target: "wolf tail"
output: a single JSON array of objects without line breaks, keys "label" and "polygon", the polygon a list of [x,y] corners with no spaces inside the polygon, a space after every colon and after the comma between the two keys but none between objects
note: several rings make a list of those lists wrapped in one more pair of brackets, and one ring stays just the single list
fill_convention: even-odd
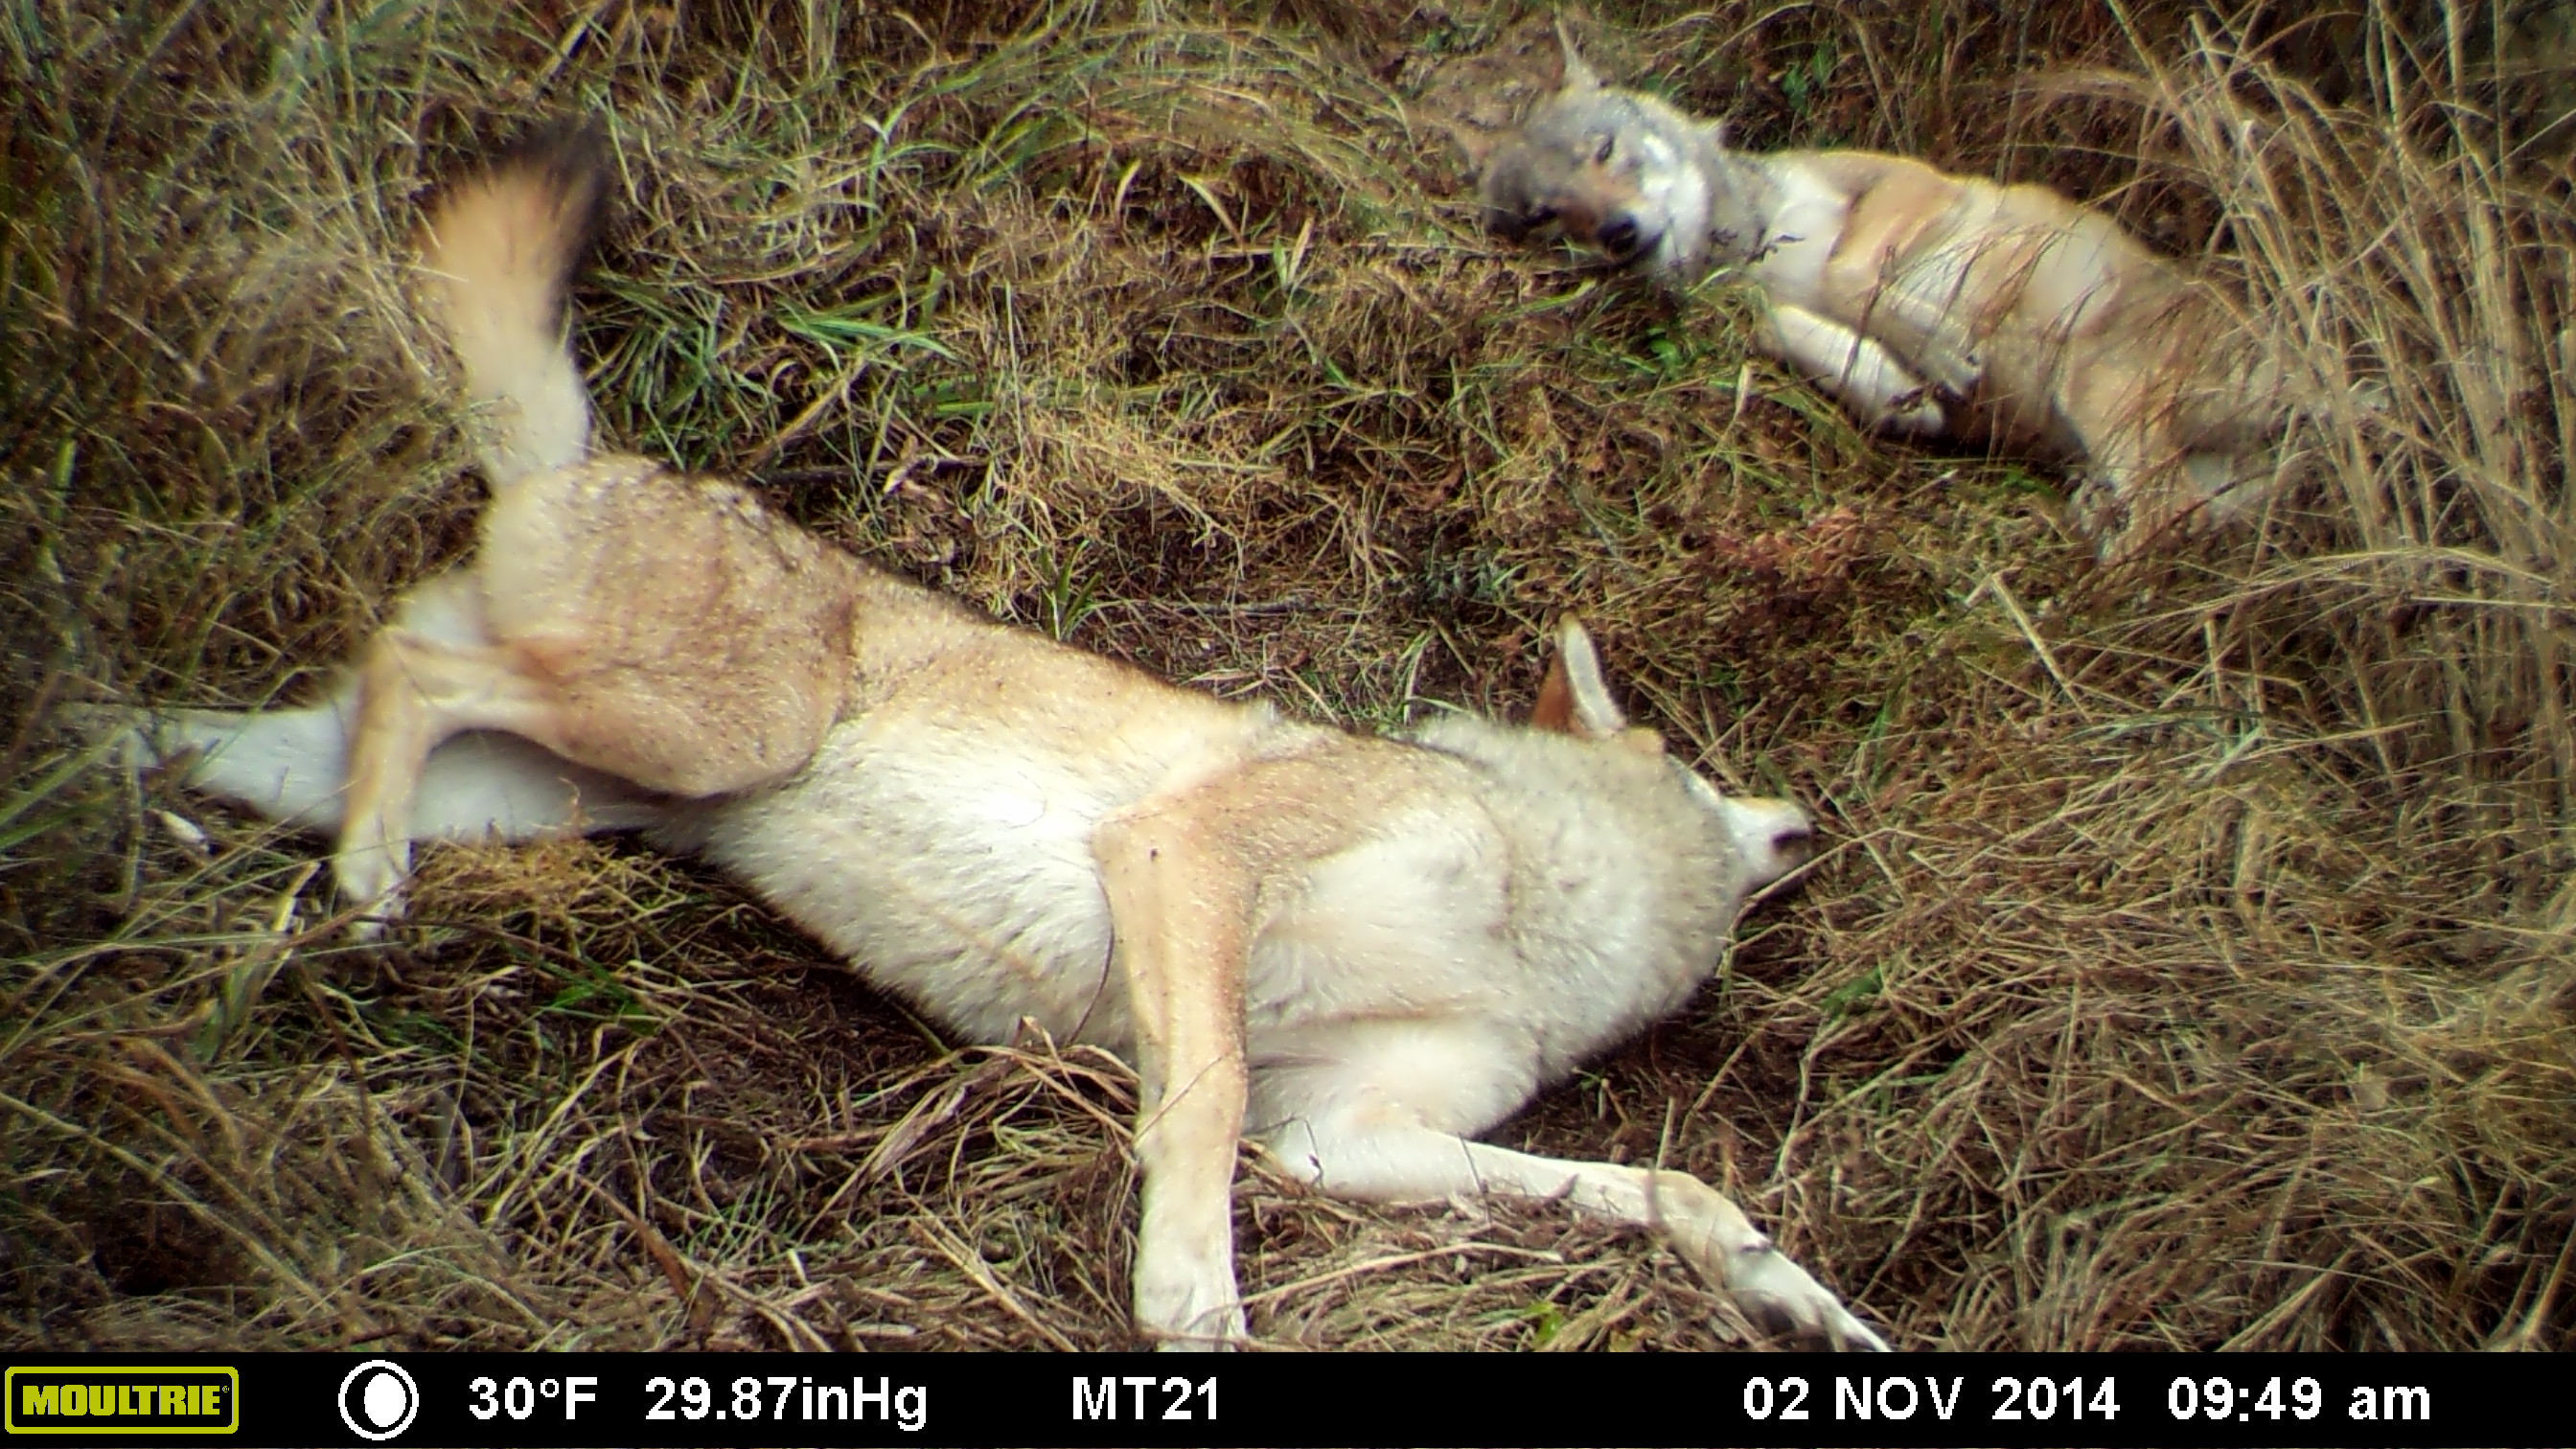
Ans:
[{"label": "wolf tail", "polygon": [[564,328],[568,288],[605,216],[609,193],[609,159],[605,136],[595,123],[583,122],[543,131],[505,152],[480,173],[451,184],[438,195],[422,225],[420,243],[423,277],[419,303],[426,317],[443,332],[461,362],[471,403],[490,410],[494,430],[481,461],[489,485],[500,491],[525,478],[579,462],[588,452],[591,428],[590,402]]},{"label": "wolf tail", "polygon": [[[544,131],[439,192],[421,225],[422,275],[415,302],[459,356],[470,400],[492,414],[481,465],[494,491],[583,460],[590,444],[591,406],[563,330],[567,289],[604,215],[609,176],[604,135],[587,124]],[[338,829],[359,697],[355,676],[344,676],[326,699],[306,706],[246,713],[186,710],[118,717],[130,763],[184,764],[190,786],[241,803],[282,824],[325,831]],[[667,813],[655,798],[630,783],[571,764],[522,739],[497,734],[464,736],[442,743],[425,764],[412,821],[414,838],[526,839],[571,829],[610,830],[654,824]],[[486,643],[471,577],[460,571],[413,589],[393,622],[404,631],[463,646]]]}]

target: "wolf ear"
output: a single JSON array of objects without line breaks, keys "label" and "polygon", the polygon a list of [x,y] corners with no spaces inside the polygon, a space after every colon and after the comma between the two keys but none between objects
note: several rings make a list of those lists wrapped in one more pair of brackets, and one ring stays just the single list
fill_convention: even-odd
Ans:
[{"label": "wolf ear", "polygon": [[1530,721],[1532,726],[1589,740],[1608,739],[1626,729],[1627,720],[1608,690],[1591,637],[1579,621],[1570,618],[1560,627],[1557,653],[1542,684]]},{"label": "wolf ear", "polygon": [[1601,89],[1600,78],[1581,57],[1561,16],[1555,22],[1556,35],[1560,43],[1562,62],[1560,86],[1564,91],[1583,92]]}]

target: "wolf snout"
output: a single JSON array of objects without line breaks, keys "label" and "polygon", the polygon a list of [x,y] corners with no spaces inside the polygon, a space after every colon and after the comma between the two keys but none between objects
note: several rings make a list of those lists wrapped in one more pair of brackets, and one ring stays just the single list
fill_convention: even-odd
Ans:
[{"label": "wolf snout", "polygon": [[1624,262],[1635,256],[1642,248],[1644,241],[1642,229],[1633,217],[1620,214],[1608,217],[1597,228],[1594,238],[1596,245],[1613,260]]},{"label": "wolf snout", "polygon": [[1812,854],[1813,825],[1803,810],[1787,799],[1743,798],[1724,801],[1727,824],[1749,867],[1755,885],[1767,883],[1802,865]]},{"label": "wolf snout", "polygon": [[1815,839],[1811,826],[1801,817],[1793,827],[1785,828],[1773,836],[1770,845],[1771,856],[1780,873],[1784,874],[1803,865],[1814,856]]}]

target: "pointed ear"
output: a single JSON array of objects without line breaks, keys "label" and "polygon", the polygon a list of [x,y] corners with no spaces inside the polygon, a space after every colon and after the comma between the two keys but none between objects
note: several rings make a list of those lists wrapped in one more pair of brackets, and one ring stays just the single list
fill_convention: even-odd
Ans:
[{"label": "pointed ear", "polygon": [[1574,697],[1568,681],[1565,656],[1561,652],[1552,659],[1541,686],[1529,720],[1530,727],[1563,734],[1575,734]]},{"label": "pointed ear", "polygon": [[1590,636],[1578,620],[1568,619],[1559,630],[1559,650],[1543,683],[1531,720],[1533,726],[1592,740],[1610,739],[1626,728],[1627,720],[1608,690]]},{"label": "pointed ear", "polygon": [[1560,88],[1565,91],[1580,92],[1598,90],[1602,86],[1599,77],[1581,57],[1561,16],[1555,22],[1555,30],[1560,43],[1562,65]]}]

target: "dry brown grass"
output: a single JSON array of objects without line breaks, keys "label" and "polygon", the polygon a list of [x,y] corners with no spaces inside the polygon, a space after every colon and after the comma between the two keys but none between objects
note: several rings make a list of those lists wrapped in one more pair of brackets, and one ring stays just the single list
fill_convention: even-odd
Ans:
[{"label": "dry brown grass", "polygon": [[[416,189],[495,132],[577,107],[613,114],[626,212],[579,304],[611,433],[689,464],[741,470],[815,527],[1005,616],[1208,687],[1359,725],[1528,700],[1545,622],[1583,610],[1638,707],[1726,781],[1788,788],[1827,821],[1830,853],[1754,918],[1727,973],[1692,1009],[1503,1129],[1546,1150],[1686,1166],[1748,1201],[1801,1259],[1918,1347],[2569,1347],[2566,1265],[2576,1206],[2576,893],[2570,889],[2571,244],[2564,101],[2465,10],[2336,16],[2253,36],[2175,5],[2059,6],[2027,25],[1954,3],[1620,11],[1591,32],[1600,64],[1736,118],[1742,142],[1874,144],[2068,187],[2217,267],[2325,367],[2389,387],[2309,440],[2275,515],[2156,574],[2097,574],[2060,524],[2057,479],[1871,442],[1743,353],[1744,300],[1720,288],[1682,303],[1475,235],[1443,126],[1487,120],[1545,26],[1511,10],[986,1],[906,13],[831,4],[266,6],[207,0],[142,15],[46,4],[0,11],[0,691],[0,1131],[6,1339],[55,1346],[1123,1346],[1131,1195],[1123,1068],[1040,1044],[955,1051],[712,875],[615,844],[434,852],[401,950],[339,947],[302,842],[98,767],[59,706],[90,699],[257,703],[331,665],[399,587],[461,547],[475,505],[453,409],[403,317],[397,261]],[[1238,1214],[1255,1329],[1282,1344],[1573,1348],[1734,1342],[1741,1324],[1652,1243],[1534,1207],[1367,1212],[1250,1178]]]}]

